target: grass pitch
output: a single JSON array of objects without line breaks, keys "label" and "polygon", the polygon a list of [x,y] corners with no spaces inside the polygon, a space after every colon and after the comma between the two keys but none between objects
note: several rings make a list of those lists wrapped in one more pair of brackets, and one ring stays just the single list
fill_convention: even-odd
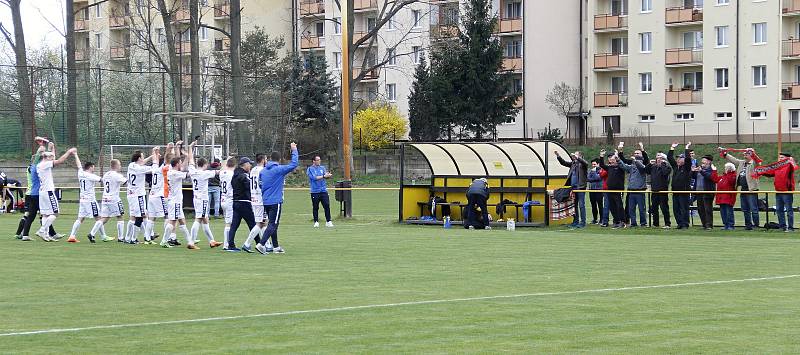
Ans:
[{"label": "grass pitch", "polygon": [[[502,352],[531,353],[600,352],[629,353],[675,352],[800,353],[796,332],[800,325],[800,235],[762,232],[685,232],[644,229],[617,231],[595,228],[572,232],[556,228],[480,231],[397,225],[397,193],[384,191],[357,191],[353,221],[335,220],[335,229],[311,228],[308,194],[288,191],[280,233],[286,255],[232,254],[206,248],[198,251],[105,243],[68,243],[21,242],[12,238],[19,215],[0,215],[0,267],[0,353],[85,353],[172,352],[445,353]],[[67,233],[75,217],[73,204],[55,224],[60,233]],[[19,335],[8,333],[76,328],[72,331]],[[221,239],[222,223],[215,219],[213,231]],[[80,236],[85,235],[91,224],[82,225]],[[242,230],[236,240],[246,238]]]}]

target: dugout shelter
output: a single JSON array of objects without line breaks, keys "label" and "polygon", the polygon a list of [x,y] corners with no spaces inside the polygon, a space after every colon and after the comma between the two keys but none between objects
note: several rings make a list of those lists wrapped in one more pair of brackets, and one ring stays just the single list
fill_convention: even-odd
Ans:
[{"label": "dugout shelter", "polygon": [[[566,148],[557,142],[547,141],[529,142],[419,143],[404,143],[401,147],[399,222],[410,224],[443,224],[442,207],[449,207],[452,224],[461,224],[466,206],[466,191],[475,178],[487,178],[490,188],[489,211],[496,222],[514,217],[517,226],[542,226],[550,224],[549,213],[550,198],[548,191],[564,186],[570,169],[559,164],[553,153],[558,150],[564,158],[570,156]],[[523,205],[529,201],[529,217],[524,220]],[[496,207],[505,200],[505,210]],[[431,203],[434,196],[439,198],[438,203]]]}]

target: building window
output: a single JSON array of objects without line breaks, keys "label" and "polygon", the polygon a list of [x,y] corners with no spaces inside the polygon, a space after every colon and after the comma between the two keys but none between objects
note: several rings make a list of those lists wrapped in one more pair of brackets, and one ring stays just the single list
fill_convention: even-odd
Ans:
[{"label": "building window", "polygon": [[682,89],[687,90],[693,90],[695,91],[703,89],[703,72],[688,72],[683,74],[683,85]]},{"label": "building window", "polygon": [[386,24],[387,26],[387,30],[395,30],[396,28],[395,19],[394,21],[393,17],[390,17],[387,22]]},{"label": "building window", "polygon": [[198,30],[199,34],[199,38],[201,41],[205,41],[208,40],[208,28],[204,27],[200,27]]},{"label": "building window", "polygon": [[715,115],[715,120],[721,121],[726,120],[731,120],[732,118],[732,112],[716,112]]},{"label": "building window", "polygon": [[614,134],[621,134],[620,120],[620,116],[603,116],[603,133],[606,134],[610,131]]},{"label": "building window", "polygon": [[157,28],[156,30],[157,42],[160,44],[162,44],[166,42],[166,40],[163,28]]},{"label": "building window", "polygon": [[729,5],[730,1],[731,0],[717,0],[716,3],[718,5]]},{"label": "building window", "polygon": [[513,81],[513,87],[514,93],[519,93],[523,91],[523,80],[519,78],[514,78]]},{"label": "building window", "polygon": [[102,35],[100,34],[95,34],[95,38],[96,46],[97,49],[101,49],[102,47]]},{"label": "building window", "polygon": [[652,0],[641,0],[641,12],[644,13],[652,12]]},{"label": "building window", "polygon": [[335,52],[333,53],[334,57],[334,68],[336,69],[340,69],[342,64],[342,54],[339,52]]},{"label": "building window", "polygon": [[333,20],[334,34],[341,34],[341,18],[339,17],[334,17]]},{"label": "building window", "polygon": [[396,84],[391,83],[393,84],[388,84],[386,85],[386,89],[388,101],[393,102],[397,101],[396,100]]},{"label": "building window", "polygon": [[643,53],[651,53],[652,51],[652,33],[650,32],[639,33],[640,45],[640,52]]},{"label": "building window", "polygon": [[396,49],[392,48],[394,49],[388,49],[387,52],[387,57],[388,57],[387,61],[387,65],[393,66],[397,64],[396,53]]},{"label": "building window", "polygon": [[522,58],[522,41],[518,40],[512,40],[507,42],[506,43],[506,49],[505,58]]},{"label": "building window", "polygon": [[420,46],[413,46],[412,49],[412,55],[413,63],[418,64],[419,64],[424,53]]},{"label": "building window", "polygon": [[627,37],[620,37],[616,38],[611,38],[611,53],[615,55],[621,55],[628,54],[628,41]]},{"label": "building window", "polygon": [[764,120],[767,118],[767,114],[766,111],[750,111],[749,113],[750,115],[750,119],[753,120]]},{"label": "building window", "polygon": [[756,87],[763,87],[767,85],[767,80],[766,65],[760,65],[752,67],[753,71],[753,85]]},{"label": "building window", "polygon": [[375,18],[369,17],[371,18],[367,18],[367,32],[372,31],[376,26],[377,21],[376,18]]},{"label": "building window", "polygon": [[648,72],[646,73],[641,73],[639,74],[640,78],[640,92],[643,93],[651,93],[652,91],[652,73]]},{"label": "building window", "polygon": [[655,115],[640,115],[639,118],[640,122],[647,123],[656,121],[655,120]]},{"label": "building window", "polygon": [[416,28],[420,27],[421,26],[420,22],[421,18],[421,11],[419,10],[412,10],[413,27]]},{"label": "building window", "polygon": [[102,11],[101,11],[103,4],[101,3],[96,5],[95,6],[95,17],[97,18],[101,18],[102,16]]},{"label": "building window", "polygon": [[612,93],[626,93],[627,91],[627,76],[623,76],[625,77],[612,77],[611,79]]},{"label": "building window", "polygon": [[522,3],[520,2],[511,2],[511,1],[506,3],[506,8],[505,19],[517,19],[522,17]]},{"label": "building window", "polygon": [[147,3],[146,5],[146,0],[136,0],[136,2],[137,14],[141,15],[146,13],[146,9]]},{"label": "building window", "polygon": [[790,123],[791,129],[796,129],[800,128],[800,110],[795,109],[791,109],[790,111],[789,109],[790,119]]},{"label": "building window", "polygon": [[716,68],[715,70],[716,84],[716,88],[719,89],[727,89],[728,87],[729,72],[728,68]]},{"label": "building window", "polygon": [[703,35],[702,31],[692,31],[688,32],[683,32],[683,49],[699,49],[703,48]]},{"label": "building window", "polygon": [[611,0],[611,15],[614,16],[623,16],[628,14],[627,9],[628,11],[628,1],[626,0]]},{"label": "building window", "polygon": [[324,35],[324,22],[317,22],[313,25],[315,25],[315,31],[316,37],[323,37]]},{"label": "building window", "polygon": [[694,118],[694,114],[692,113],[679,113],[675,114],[675,121],[684,121],[693,120]]},{"label": "building window", "polygon": [[137,71],[139,72],[143,72],[144,70],[144,62],[138,61],[137,63],[136,61]]},{"label": "building window", "polygon": [[716,39],[716,46],[719,47],[727,47],[728,45],[728,26],[717,26],[715,27]]},{"label": "building window", "polygon": [[754,40],[753,44],[765,44],[767,40],[767,34],[766,30],[767,24],[765,23],[754,23],[753,26],[753,30]]}]

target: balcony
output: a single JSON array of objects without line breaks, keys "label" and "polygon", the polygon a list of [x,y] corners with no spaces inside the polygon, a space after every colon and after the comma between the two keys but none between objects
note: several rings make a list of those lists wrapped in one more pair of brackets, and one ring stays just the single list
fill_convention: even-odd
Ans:
[{"label": "balcony", "polygon": [[230,14],[230,3],[227,2],[215,3],[214,8],[214,18],[216,19],[220,19],[229,18]]},{"label": "balcony", "polygon": [[75,52],[75,58],[76,62],[83,62],[87,60],[88,59],[87,52],[86,50],[82,50],[76,49]]},{"label": "balcony", "polygon": [[503,58],[502,66],[502,70],[506,71],[521,72],[523,68],[523,59],[520,57],[515,58],[511,57]]},{"label": "balcony", "polygon": [[800,40],[794,39],[787,40],[782,40],[782,55],[783,59],[800,59]]},{"label": "balcony", "polygon": [[[357,31],[353,33],[353,43],[354,43],[368,35],[368,31],[366,32],[361,31]],[[365,46],[369,45],[369,40],[367,40],[367,41],[361,44],[361,46]],[[377,40],[371,45],[376,46],[378,41]]]},{"label": "balcony", "polygon": [[665,105],[690,104],[701,104],[703,101],[702,94],[702,90],[692,89],[687,89],[673,90],[667,89],[665,92]]},{"label": "balcony", "polygon": [[667,8],[665,15],[665,22],[667,26],[677,26],[695,24],[703,21],[703,12],[702,8],[682,7],[675,7],[673,8]]},{"label": "balcony", "polygon": [[363,11],[368,11],[377,10],[377,0],[354,0],[353,4],[353,8],[354,12]]},{"label": "balcony", "polygon": [[229,52],[230,48],[230,39],[228,38],[223,38],[221,39],[216,39],[214,43],[214,50],[220,52]]},{"label": "balcony", "polygon": [[75,32],[83,32],[87,31],[87,25],[85,20],[80,19],[76,19],[74,22],[74,28]]},{"label": "balcony", "polygon": [[499,24],[499,28],[497,32],[500,34],[517,34],[522,32],[523,22],[522,18],[503,18],[505,19],[500,19]]},{"label": "balcony", "polygon": [[112,60],[114,60],[127,59],[129,55],[129,46],[114,46],[110,47],[110,56]]},{"label": "balcony", "polygon": [[665,63],[668,66],[678,67],[685,66],[691,66],[702,65],[703,61],[703,53],[702,48],[674,48],[666,50],[665,55],[666,56]]},{"label": "balcony", "polygon": [[128,22],[126,18],[122,16],[111,16],[113,17],[109,17],[109,27],[113,29],[118,28],[125,28],[128,26]]},{"label": "balcony", "polygon": [[324,1],[301,1],[300,6],[300,16],[308,16],[312,15],[321,14],[325,12]]},{"label": "balcony", "polygon": [[594,69],[597,71],[605,71],[626,70],[628,66],[628,54],[606,54],[595,54],[594,59]]},{"label": "balcony", "polygon": [[182,23],[189,22],[190,20],[190,13],[188,9],[178,9],[175,13],[172,21],[175,22]]},{"label": "balcony", "polygon": [[795,82],[793,83],[784,83],[782,86],[782,100],[795,100],[800,99],[800,83]]},{"label": "balcony", "polygon": [[457,25],[441,24],[439,25],[435,25],[431,26],[430,32],[432,37],[439,38],[452,38],[458,36],[459,32],[459,29]]},{"label": "balcony", "polygon": [[182,88],[191,88],[192,75],[190,74],[182,74],[181,79]]},{"label": "balcony", "polygon": [[179,42],[175,42],[175,46],[176,54],[182,54],[180,53],[186,54],[188,55],[191,51],[191,42],[187,41],[181,41]]},{"label": "balcony", "polygon": [[[364,75],[361,81],[362,82],[370,82],[377,81],[379,77],[380,73],[379,69],[376,68],[369,71]],[[353,72],[353,76],[356,77],[361,74],[361,68],[354,68]]]},{"label": "balcony", "polygon": [[783,16],[796,16],[800,15],[800,0],[782,0],[782,12]]},{"label": "balcony", "polygon": [[627,15],[614,15],[603,14],[599,15],[595,15],[594,20],[594,30],[600,32],[605,32],[622,31],[626,30],[628,25],[627,20]]},{"label": "balcony", "polygon": [[302,37],[301,40],[301,48],[306,50],[324,48],[325,46],[325,37]]},{"label": "balcony", "polygon": [[627,93],[619,93],[599,92],[594,94],[594,108],[613,107],[626,107],[628,102],[627,101]]}]

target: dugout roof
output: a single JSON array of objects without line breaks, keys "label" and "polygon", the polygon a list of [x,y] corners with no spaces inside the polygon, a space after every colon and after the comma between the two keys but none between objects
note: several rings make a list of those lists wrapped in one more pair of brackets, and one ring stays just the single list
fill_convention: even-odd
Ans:
[{"label": "dugout roof", "polygon": [[554,155],[553,151],[559,151],[564,158],[569,156],[567,150],[557,142],[514,142],[474,143],[414,143],[409,145],[419,151],[425,158],[434,176],[487,176],[508,177],[517,176],[522,177],[567,176],[569,169],[560,165]]}]

